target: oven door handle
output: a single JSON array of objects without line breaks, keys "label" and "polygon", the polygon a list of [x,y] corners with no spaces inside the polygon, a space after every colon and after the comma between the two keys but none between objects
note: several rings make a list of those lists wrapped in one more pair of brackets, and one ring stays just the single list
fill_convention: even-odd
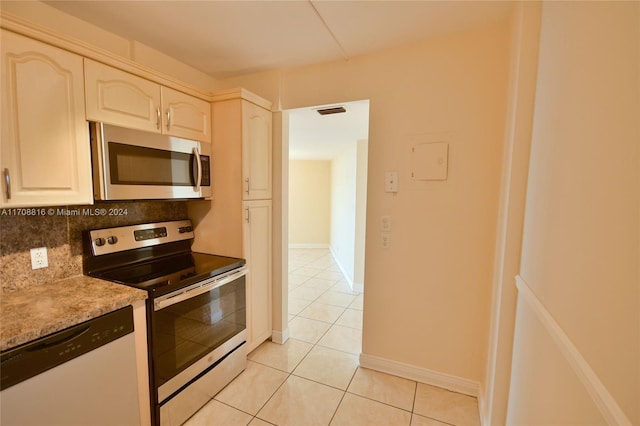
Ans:
[{"label": "oven door handle", "polygon": [[223,275],[193,286],[191,286],[173,293],[160,297],[154,300],[154,311],[158,311],[167,307],[208,292],[214,289],[227,284],[247,274],[247,267],[244,266]]}]

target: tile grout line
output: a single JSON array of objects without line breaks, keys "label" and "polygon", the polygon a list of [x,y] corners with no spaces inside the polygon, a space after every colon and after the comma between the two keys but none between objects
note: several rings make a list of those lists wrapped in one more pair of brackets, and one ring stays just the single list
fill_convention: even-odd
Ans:
[{"label": "tile grout line", "polygon": [[[257,416],[261,410],[272,400],[275,395],[289,379],[292,376],[318,384],[332,388],[341,391],[343,394],[328,424],[330,424],[342,401],[347,392],[346,389],[344,390],[337,388],[333,386],[293,374],[295,370],[313,350],[317,346],[323,348],[325,348],[324,346],[318,345],[318,343],[328,332],[331,327],[335,325],[336,319],[333,323],[323,322],[326,324],[330,324],[330,326],[315,343],[307,342],[297,339],[293,338],[291,339],[299,341],[313,345],[311,347],[290,372],[281,370],[277,368],[260,363],[256,361],[252,361],[260,364],[283,372],[287,374],[286,379],[278,386],[267,400],[258,410],[253,418],[257,418],[260,420],[267,421]],[[357,370],[358,366],[354,372],[351,379],[349,385],[353,379]],[[330,288],[320,294],[318,297],[330,290]],[[295,314],[294,318],[300,315],[299,314]],[[351,353],[343,351],[339,352],[347,353],[351,354]],[[310,303],[310,304],[315,303],[315,300]],[[332,349],[334,348],[327,348],[328,349]],[[339,351],[340,350],[334,349],[335,350]],[[308,278],[310,279],[314,277]]]},{"label": "tile grout line", "polygon": [[[302,379],[311,381],[318,384],[336,389],[342,392],[342,395],[328,423],[329,426],[334,418],[343,401],[346,394],[347,394],[347,390],[351,383],[359,367],[359,364],[353,373],[349,382],[345,390],[340,389],[332,386],[299,376],[295,375],[294,373],[297,368],[309,355],[316,347],[326,348],[323,346],[318,344],[322,339],[329,331],[332,327],[336,325],[336,321],[342,316],[348,307],[344,307],[344,310],[337,319],[332,322],[328,322],[320,321],[326,324],[330,324],[329,328],[314,342],[309,350],[296,365],[291,372],[285,381],[289,379],[293,375]],[[306,307],[300,311],[301,312],[293,316],[294,318],[298,317],[300,313],[307,309],[311,304],[316,303],[317,299],[327,292],[331,290],[332,286],[323,292]],[[341,351],[340,352],[347,353],[349,352]],[[311,318],[307,318],[307,319],[315,320]],[[353,301],[348,305],[350,306]],[[333,306],[332,304],[327,306]],[[311,343],[310,341],[305,343]],[[331,347],[326,349],[332,349]],[[304,316],[300,318],[305,318]]]},{"label": "tile grout line", "polygon": [[[303,309],[298,314],[292,315],[294,319],[298,317],[330,324],[329,328],[313,343],[293,338],[292,339],[313,345],[311,347],[292,369],[291,372],[282,370],[256,361],[252,361],[270,368],[286,373],[287,375],[286,379],[278,386],[266,401],[257,411],[250,422],[257,418],[260,420],[271,423],[257,416],[273,398],[275,395],[289,379],[292,376],[338,390],[342,392],[342,396],[334,411],[328,424],[330,424],[338,410],[357,371],[360,366],[358,365],[352,375],[348,385],[345,390],[340,389],[333,386],[293,374],[298,367],[306,358],[312,352],[315,347],[330,349],[353,355],[352,353],[332,348],[328,348],[318,344],[322,339],[335,324],[338,320],[351,305],[353,301],[346,307],[342,307],[344,310],[337,319],[332,322],[328,322],[304,317],[299,315],[303,310],[308,308],[311,304],[316,303],[317,299],[330,290],[337,284],[337,282],[332,286],[325,290],[321,293]],[[298,288],[306,282],[315,277],[314,275],[295,287]],[[343,326],[341,327],[353,329],[354,328]],[[327,305],[331,307],[336,305]]]},{"label": "tile grout line", "polygon": [[[387,406],[408,412],[408,411],[380,401],[350,392],[349,389],[359,369],[362,368],[358,362],[358,365],[351,376],[345,390],[340,389],[343,393],[341,398],[329,422],[329,426],[334,419],[347,393],[361,397],[374,402],[380,403]],[[353,295],[356,297],[346,307],[340,306],[339,307],[344,309],[338,318],[331,323],[311,318],[306,318],[308,319],[314,320],[331,324],[329,328],[313,345],[309,352],[304,356],[303,361],[316,346],[319,347],[326,348],[325,347],[319,344],[322,339],[334,325],[335,326],[358,330],[362,333],[362,327],[360,329],[336,324],[338,320],[342,317],[355,301],[355,299],[362,293],[352,294],[353,292],[349,295]],[[294,318],[298,316],[313,303],[322,303],[317,301],[321,296],[332,289],[336,284],[322,293],[307,306],[294,316]],[[414,395],[413,399],[415,400],[417,389],[417,381],[414,388]],[[410,416],[413,416],[413,404],[410,412]],[[352,354],[350,352],[342,351],[340,352]],[[323,304],[329,306],[334,306],[336,305]],[[350,294],[348,293],[339,292],[339,293]],[[352,309],[355,310],[360,311],[362,310]],[[327,384],[321,383],[319,383],[325,385]],[[334,349],[332,348],[327,348],[328,349]],[[307,317],[300,317],[305,318]]]},{"label": "tile grout line", "polygon": [[[337,282],[330,287],[325,289],[312,301],[304,300],[309,303],[297,314],[289,315],[290,319],[301,318],[330,325],[328,329],[322,333],[320,337],[313,342],[309,342],[291,337],[291,341],[297,341],[309,345],[308,349],[292,367],[291,371],[285,370],[260,362],[252,360],[251,361],[286,374],[284,381],[278,386],[257,411],[255,415],[251,414],[223,402],[223,404],[251,416],[250,423],[257,419],[272,425],[279,426],[257,416],[273,399],[275,395],[281,390],[283,386],[292,376],[319,385],[334,389],[342,393],[327,425],[334,421],[348,393],[366,400],[405,412],[410,414],[409,424],[420,417],[432,420],[444,425],[456,426],[445,421],[426,415],[420,414],[415,412],[417,404],[417,392],[420,382],[414,380],[413,398],[410,410],[398,407],[389,403],[378,400],[373,397],[361,395],[349,390],[359,370],[364,368],[358,362],[344,390],[326,383],[304,377],[295,373],[302,363],[306,361],[316,348],[326,349],[351,355],[355,354],[339,349],[323,346],[320,342],[334,326],[355,330],[359,330],[362,334],[362,328],[355,328],[337,324],[349,308],[363,313],[362,309],[351,308],[356,298],[345,307],[323,303],[317,301],[320,297],[330,291],[352,295],[358,298],[363,293],[345,293],[333,289],[337,284]],[[299,315],[314,304],[329,306],[344,309],[334,321],[325,321]],[[299,288],[316,277],[306,277],[308,278],[295,288]],[[323,269],[328,271],[330,267]],[[359,352],[362,353],[362,347]]]}]

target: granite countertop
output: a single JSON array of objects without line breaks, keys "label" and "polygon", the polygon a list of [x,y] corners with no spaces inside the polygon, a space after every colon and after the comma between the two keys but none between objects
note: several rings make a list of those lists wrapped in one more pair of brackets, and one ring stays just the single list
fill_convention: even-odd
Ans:
[{"label": "granite countertop", "polygon": [[55,332],[145,299],[148,295],[145,291],[86,276],[77,276],[47,284],[34,286],[12,292],[5,292],[0,295],[0,350],[5,350]]}]

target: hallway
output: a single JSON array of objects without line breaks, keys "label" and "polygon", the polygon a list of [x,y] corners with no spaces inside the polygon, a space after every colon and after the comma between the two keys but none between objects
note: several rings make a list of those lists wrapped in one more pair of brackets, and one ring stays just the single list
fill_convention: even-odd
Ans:
[{"label": "hallway", "polygon": [[363,294],[352,291],[328,249],[289,249],[289,322],[290,338],[355,355],[361,353]]}]

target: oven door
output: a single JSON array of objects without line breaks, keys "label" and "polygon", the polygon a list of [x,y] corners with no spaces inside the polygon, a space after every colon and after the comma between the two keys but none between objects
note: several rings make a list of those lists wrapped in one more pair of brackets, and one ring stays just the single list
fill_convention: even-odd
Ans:
[{"label": "oven door", "polygon": [[153,302],[151,347],[154,380],[160,404],[205,371],[215,365],[229,353],[246,341],[246,310],[245,283],[246,267],[242,267],[157,298]]},{"label": "oven door", "polygon": [[104,200],[210,198],[211,193],[209,144],[200,142],[93,122],[90,126],[94,176],[94,198]]}]

